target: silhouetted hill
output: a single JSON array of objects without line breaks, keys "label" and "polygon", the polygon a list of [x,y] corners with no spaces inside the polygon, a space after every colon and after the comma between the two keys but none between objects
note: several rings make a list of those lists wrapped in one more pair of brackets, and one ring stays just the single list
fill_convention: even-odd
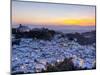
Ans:
[{"label": "silhouetted hill", "polygon": [[16,38],[27,38],[40,39],[49,40],[53,37],[56,32],[52,30],[49,30],[45,28],[42,28],[38,29],[40,28],[35,28],[29,31],[26,31],[22,32],[17,29],[13,28],[12,30],[12,34],[14,34]]},{"label": "silhouetted hill", "polygon": [[90,32],[86,32],[81,34],[79,33],[75,33],[71,34],[71,33],[65,35],[67,36],[69,40],[77,39],[77,42],[82,45],[86,45],[95,43],[96,41],[96,31],[92,31]]},{"label": "silhouetted hill", "polygon": [[47,29],[49,28],[36,28],[28,30],[30,29],[26,26],[23,26],[21,25],[17,28],[12,28],[12,34],[14,34],[16,39],[21,38],[31,38],[36,39],[51,40],[54,36],[55,34],[59,34],[62,36],[60,37],[65,37],[69,39],[71,41],[75,39],[77,39],[77,41],[75,41],[82,45],[86,45],[95,43],[96,41],[96,31],[92,31],[83,33],[65,33],[67,34],[60,32],[62,33],[52,30]]}]

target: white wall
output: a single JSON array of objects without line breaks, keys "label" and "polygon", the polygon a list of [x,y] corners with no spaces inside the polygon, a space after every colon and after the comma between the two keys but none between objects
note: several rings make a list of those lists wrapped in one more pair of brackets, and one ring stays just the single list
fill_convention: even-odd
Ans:
[{"label": "white wall", "polygon": [[[0,75],[9,75],[10,73],[10,0],[0,0]],[[49,2],[64,3],[79,4],[92,5],[96,5],[97,7],[97,28],[96,26],[97,30],[97,70],[83,71],[79,71],[63,72],[48,73],[34,74],[35,75],[99,75],[100,71],[100,58],[99,60],[100,56],[100,45],[99,47],[100,43],[100,38],[99,40],[100,36],[100,20],[99,22],[100,18],[100,0],[27,0],[30,1],[40,1]]]}]

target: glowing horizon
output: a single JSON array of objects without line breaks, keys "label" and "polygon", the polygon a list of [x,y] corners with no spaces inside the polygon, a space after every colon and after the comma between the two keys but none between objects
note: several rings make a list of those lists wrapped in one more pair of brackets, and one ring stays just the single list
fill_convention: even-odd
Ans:
[{"label": "glowing horizon", "polygon": [[57,26],[62,25],[62,26],[65,25],[72,25],[76,26],[74,25],[85,26],[95,26],[95,6],[87,6],[75,5],[71,5],[55,4],[43,3],[27,2],[23,2],[13,1],[12,4],[12,24],[38,24],[43,25],[41,24],[46,25],[59,25]]}]

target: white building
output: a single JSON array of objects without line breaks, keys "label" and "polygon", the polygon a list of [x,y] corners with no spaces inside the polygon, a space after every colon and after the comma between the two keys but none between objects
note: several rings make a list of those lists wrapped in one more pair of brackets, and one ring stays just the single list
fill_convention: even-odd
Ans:
[{"label": "white building", "polygon": [[30,31],[30,27],[29,29],[27,26],[23,26],[20,24],[18,28],[17,27],[18,31],[22,32],[26,32]]}]

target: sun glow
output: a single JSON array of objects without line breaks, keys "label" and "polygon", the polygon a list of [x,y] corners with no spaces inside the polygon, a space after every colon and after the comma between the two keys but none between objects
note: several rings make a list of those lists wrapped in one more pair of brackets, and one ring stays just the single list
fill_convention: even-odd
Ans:
[{"label": "sun glow", "polygon": [[69,25],[74,25],[87,26],[91,26],[95,25],[95,19],[66,19],[68,20],[64,20],[63,23]]},{"label": "sun glow", "polygon": [[35,17],[31,18],[33,17],[30,18],[26,17],[28,18],[20,17],[12,17],[17,20],[15,21],[18,23],[31,24],[37,24],[50,25],[72,25],[76,26],[74,25],[85,26],[95,26],[95,19],[63,19],[49,18],[33,18]]}]

